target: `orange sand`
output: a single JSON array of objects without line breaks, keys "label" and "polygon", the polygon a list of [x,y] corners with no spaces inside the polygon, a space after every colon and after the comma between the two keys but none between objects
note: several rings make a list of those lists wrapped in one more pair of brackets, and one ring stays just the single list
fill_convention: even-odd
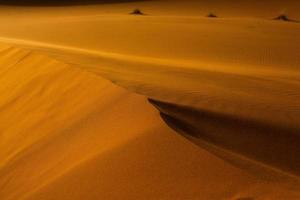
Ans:
[{"label": "orange sand", "polygon": [[[299,19],[300,4],[290,1],[266,3],[246,1],[237,4],[229,0],[225,3],[216,0],[205,3],[198,1],[174,1],[163,0],[128,3],[86,6],[45,8],[33,7],[0,7],[0,84],[0,200],[29,199],[33,200],[100,199],[300,199],[300,151],[299,147],[300,101],[299,67],[300,61],[300,23],[269,20],[284,11],[293,19]],[[126,14],[136,7],[140,8],[148,15],[142,16],[133,16]],[[212,11],[221,18],[211,19],[202,17]]]}]

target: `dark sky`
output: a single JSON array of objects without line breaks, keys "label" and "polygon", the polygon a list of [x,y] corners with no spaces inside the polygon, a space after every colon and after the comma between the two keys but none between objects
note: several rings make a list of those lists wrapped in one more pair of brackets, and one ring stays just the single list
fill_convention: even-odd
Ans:
[{"label": "dark sky", "polygon": [[54,6],[73,5],[83,5],[94,4],[113,3],[128,2],[139,1],[143,1],[141,0],[0,0],[0,5],[11,5],[30,6]]}]

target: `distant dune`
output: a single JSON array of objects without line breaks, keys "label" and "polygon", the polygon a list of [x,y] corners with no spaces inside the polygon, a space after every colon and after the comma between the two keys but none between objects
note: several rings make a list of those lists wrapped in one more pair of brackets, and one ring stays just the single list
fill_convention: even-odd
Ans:
[{"label": "distant dune", "polygon": [[12,0],[8,1],[4,0],[0,0],[0,5],[4,5],[21,6],[74,6],[83,5],[102,4],[122,3],[134,2],[139,1],[150,1],[148,0],[41,0]]},{"label": "distant dune", "polygon": [[[121,1],[78,2],[77,6],[68,6],[64,3],[54,7],[55,2],[22,6],[23,2],[17,2],[18,6],[0,5],[0,199],[7,200],[124,199],[230,199],[234,200],[279,199],[300,199],[300,72],[300,25],[292,20],[299,20],[300,3],[292,1],[249,1],[237,2],[232,0],[194,1],[179,1],[158,0],[152,1]],[[293,21],[272,20],[283,13]],[[137,8],[144,12],[143,16],[128,15]],[[217,14],[213,19],[206,16],[210,13]]]}]

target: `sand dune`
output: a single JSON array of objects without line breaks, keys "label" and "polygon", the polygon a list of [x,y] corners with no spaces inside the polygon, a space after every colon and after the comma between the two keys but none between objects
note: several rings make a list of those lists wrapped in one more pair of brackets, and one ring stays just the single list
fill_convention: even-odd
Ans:
[{"label": "sand dune", "polygon": [[[254,195],[274,195],[280,197],[296,197],[295,189],[289,187],[290,180],[279,176],[259,177],[229,164],[192,144],[179,136],[165,125],[155,110],[144,97],[126,91],[94,75],[39,54],[24,50],[3,45],[1,53],[1,91],[3,95],[1,99],[1,147],[0,194],[3,199],[94,199],[102,198],[109,199],[118,199],[122,198],[135,199],[145,198],[154,199],[196,199],[200,197],[204,199],[223,199],[243,197],[248,197]],[[271,177],[278,177],[273,181],[279,184],[278,188],[269,183]],[[218,192],[211,190],[212,185],[218,188]],[[224,185],[224,180],[230,180],[230,183]]]},{"label": "sand dune", "polygon": [[[267,12],[260,2],[246,1],[238,4],[234,1],[172,1],[163,0],[67,7],[13,7],[1,6],[0,43],[0,199],[179,199],[300,199],[299,99],[300,23],[271,20],[283,10],[298,21],[300,4],[289,1],[262,2],[269,6]],[[127,14],[138,6],[148,15],[142,16],[132,16]],[[211,10],[222,18],[210,19],[205,17]]]},{"label": "sand dune", "polygon": [[[168,125],[177,131],[188,135],[188,138],[197,143],[197,139],[202,140],[217,146],[240,154],[258,161],[265,162],[270,166],[274,166],[285,171],[293,173],[299,176],[299,168],[298,153],[299,130],[288,127],[281,127],[276,124],[262,124],[256,121],[252,121],[248,119],[244,119],[203,110],[198,110],[190,107],[186,107],[154,100],[150,98],[149,102],[155,106],[161,112],[161,116]],[[257,151],[252,150],[257,148]]]}]

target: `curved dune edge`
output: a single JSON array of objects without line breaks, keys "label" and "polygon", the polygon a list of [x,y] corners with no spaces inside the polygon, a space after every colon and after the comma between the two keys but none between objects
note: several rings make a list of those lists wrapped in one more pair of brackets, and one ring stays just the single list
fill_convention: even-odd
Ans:
[{"label": "curved dune edge", "polygon": [[[224,114],[230,114],[234,113],[238,117],[247,118],[273,124],[279,124],[282,126],[288,126],[294,129],[298,129],[299,119],[299,106],[298,101],[300,85],[298,80],[299,72],[293,67],[288,66],[284,67],[275,67],[259,65],[235,64],[229,63],[203,62],[197,60],[164,59],[152,57],[145,57],[108,52],[85,49],[80,48],[34,41],[18,39],[13,39],[1,37],[0,41],[9,44],[13,44],[26,49],[42,52],[56,59],[68,64],[100,75],[123,87],[140,94],[156,99],[168,102],[173,102],[179,104],[191,105],[198,108],[208,108],[214,112],[221,112]],[[297,60],[291,60],[290,65],[297,63]],[[183,98],[187,95],[187,99]]]},{"label": "curved dune edge", "polygon": [[[206,199],[236,199],[241,197],[256,198],[298,198],[297,187],[291,179],[278,175],[254,174],[244,169],[235,167],[190,143],[174,133],[161,121],[158,114],[148,103],[144,97],[128,92],[98,77],[60,62],[30,51],[4,45],[1,49],[1,91],[3,95],[0,102],[1,106],[0,119],[1,123],[0,195],[5,199],[93,199],[97,198],[114,199],[120,197],[140,199],[146,196],[150,198],[196,198],[200,196]],[[224,185],[224,180],[230,180],[230,183]]]},{"label": "curved dune edge", "polygon": [[[240,66],[217,65],[215,68],[211,67],[214,63],[202,64],[198,62],[150,58],[96,51],[32,41],[4,38],[0,38],[0,40],[34,50],[43,52],[70,64],[103,76],[121,86],[158,100],[165,100],[163,94],[168,96],[168,89],[174,90],[170,96],[186,96],[192,100],[198,98],[193,94],[187,94],[191,88],[196,86],[195,91],[200,93],[211,92],[206,98],[209,104],[191,104],[189,109],[181,109],[179,105],[165,104],[165,107],[172,107],[177,112],[183,112],[189,110],[187,115],[183,116],[188,123],[196,134],[207,132],[205,138],[223,148],[227,149],[294,175],[299,177],[299,150],[298,145],[299,137],[298,114],[297,110],[288,110],[286,106],[297,106],[299,83],[288,80],[291,76],[297,76],[297,72],[287,68],[275,68],[271,69],[255,67],[249,67],[244,69]],[[165,79],[164,74],[175,79],[185,78],[180,83],[171,85],[170,79]],[[279,92],[286,96],[286,103],[276,101]],[[231,96],[225,82],[233,82],[228,85],[236,84]],[[207,84],[207,79],[214,82],[219,88],[216,89]],[[181,120],[182,114],[175,114],[174,120]],[[184,77],[184,73],[194,73],[194,77]],[[154,85],[158,78],[161,85]],[[257,99],[250,99],[251,92]],[[276,91],[269,90],[277,85]],[[218,104],[225,104],[221,110]],[[211,98],[216,98],[217,102],[213,102]],[[174,100],[167,96],[166,100]],[[203,92],[198,88],[204,87]],[[138,91],[133,87],[139,87]],[[264,92],[260,89],[268,89]],[[127,76],[131,77],[126,80]]]},{"label": "curved dune edge", "polygon": [[[297,145],[300,120],[299,101],[300,94],[299,73],[299,24],[270,20],[285,11],[291,19],[299,19],[299,3],[292,1],[243,1],[238,4],[234,0],[222,1],[199,1],[195,0],[177,1],[158,0],[138,3],[52,8],[41,8],[1,7],[1,41],[10,45],[0,45],[0,199],[8,200],[23,199],[41,200],[73,199],[227,199],[300,199],[298,178],[294,174],[299,174]],[[149,15],[138,18],[127,14],[134,8],[140,8]],[[203,17],[212,11],[219,16],[216,20]],[[146,97],[152,99],[159,113],[147,101]],[[286,130],[288,134],[287,140],[279,140]],[[249,143],[245,142],[248,134],[254,139]],[[278,136],[269,133],[278,131]],[[269,155],[272,150],[278,155]],[[112,81],[115,85],[97,75]],[[278,143],[272,143],[273,136]],[[193,144],[181,136],[188,138]]]},{"label": "curved dune edge", "polygon": [[[158,109],[163,120],[173,129],[200,146],[205,143],[218,147],[220,151],[234,152],[239,155],[259,163],[271,167],[270,171],[275,170],[280,170],[282,174],[287,171],[286,175],[292,176],[299,181],[299,174],[298,157],[297,153],[299,145],[296,141],[300,141],[297,134],[300,130],[294,130],[287,127],[281,127],[274,124],[263,124],[257,121],[252,121],[248,119],[236,118],[233,116],[215,113],[205,110],[199,110],[192,107],[182,106],[176,104],[158,101],[153,99],[148,99],[148,101]],[[249,164],[249,168],[251,168],[251,164]]]}]

